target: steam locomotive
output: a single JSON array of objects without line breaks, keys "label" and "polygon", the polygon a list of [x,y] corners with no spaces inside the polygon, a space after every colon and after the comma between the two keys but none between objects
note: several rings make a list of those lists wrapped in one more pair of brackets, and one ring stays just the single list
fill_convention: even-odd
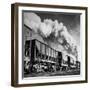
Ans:
[{"label": "steam locomotive", "polygon": [[80,62],[76,60],[70,56],[69,55],[63,56],[64,55],[63,53],[52,48],[48,45],[39,41],[40,40],[35,39],[33,40],[27,40],[25,43],[25,48],[24,55],[25,53],[24,60],[24,69],[25,73],[29,73],[34,72],[34,73],[43,72],[53,72],[62,71],[66,71],[80,69]]}]

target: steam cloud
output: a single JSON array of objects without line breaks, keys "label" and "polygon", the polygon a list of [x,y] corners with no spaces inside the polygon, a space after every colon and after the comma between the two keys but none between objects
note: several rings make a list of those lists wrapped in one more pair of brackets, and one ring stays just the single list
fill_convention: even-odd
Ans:
[{"label": "steam cloud", "polygon": [[68,53],[70,53],[75,54],[76,50],[76,43],[72,36],[70,35],[67,29],[67,27],[62,23],[64,22],[58,22],[58,20],[54,20],[54,21],[50,19],[44,19],[42,22],[41,19],[38,15],[34,14],[36,13],[32,13],[28,12],[30,13],[24,13],[24,23],[29,26],[33,31],[34,29],[34,32],[40,34],[43,38],[47,40],[52,40],[50,41],[55,40],[61,45],[65,48],[65,51],[66,49]]}]

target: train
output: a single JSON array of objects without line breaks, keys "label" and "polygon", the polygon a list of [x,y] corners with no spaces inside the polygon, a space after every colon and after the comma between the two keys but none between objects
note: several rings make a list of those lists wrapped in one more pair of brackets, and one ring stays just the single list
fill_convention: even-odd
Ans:
[{"label": "train", "polygon": [[27,40],[26,39],[25,44],[24,48],[25,46],[24,55],[24,69],[25,73],[32,73],[47,72],[45,73],[50,72],[64,71],[77,70],[75,69],[80,69],[80,61],[76,60],[74,60],[74,58],[72,56],[68,55],[64,55],[63,52],[58,51],[52,48],[48,45],[44,43],[43,43],[40,41],[36,39],[32,39],[34,40]]}]

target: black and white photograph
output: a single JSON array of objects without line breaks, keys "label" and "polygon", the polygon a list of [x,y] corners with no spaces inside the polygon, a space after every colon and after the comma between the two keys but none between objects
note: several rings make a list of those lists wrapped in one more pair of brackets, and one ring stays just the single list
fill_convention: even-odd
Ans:
[{"label": "black and white photograph", "polygon": [[40,85],[50,85],[74,83],[82,83],[87,82],[87,7],[64,6],[54,5],[31,4],[25,4],[17,3],[13,5],[12,6],[12,61],[11,65],[12,79],[12,85],[17,86],[26,86],[33,85],[31,86]]},{"label": "black and white photograph", "polygon": [[24,54],[23,52],[24,60],[23,59],[24,64],[23,69],[24,77],[30,77],[55,76],[74,75],[80,75],[80,68],[81,62],[79,57],[80,55],[80,14],[70,13],[54,12],[50,12],[44,11],[46,12],[40,11],[23,11],[23,18],[22,16],[23,22],[23,40]]}]

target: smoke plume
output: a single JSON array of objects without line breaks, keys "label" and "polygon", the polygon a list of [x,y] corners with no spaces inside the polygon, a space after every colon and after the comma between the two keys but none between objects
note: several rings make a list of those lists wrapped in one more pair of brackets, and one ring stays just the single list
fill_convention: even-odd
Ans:
[{"label": "smoke plume", "polygon": [[52,41],[51,42],[56,44],[56,42],[64,48],[67,52],[68,53],[76,54],[74,53],[76,53],[75,49],[76,51],[76,43],[72,36],[70,35],[68,31],[66,26],[65,26],[63,22],[58,22],[58,20],[44,19],[42,22],[41,19],[38,15],[34,14],[36,13],[32,13],[28,12],[30,13],[25,13],[24,16],[24,24],[28,25],[32,30],[34,30],[35,33],[37,33],[42,36],[44,40],[48,41]]}]

